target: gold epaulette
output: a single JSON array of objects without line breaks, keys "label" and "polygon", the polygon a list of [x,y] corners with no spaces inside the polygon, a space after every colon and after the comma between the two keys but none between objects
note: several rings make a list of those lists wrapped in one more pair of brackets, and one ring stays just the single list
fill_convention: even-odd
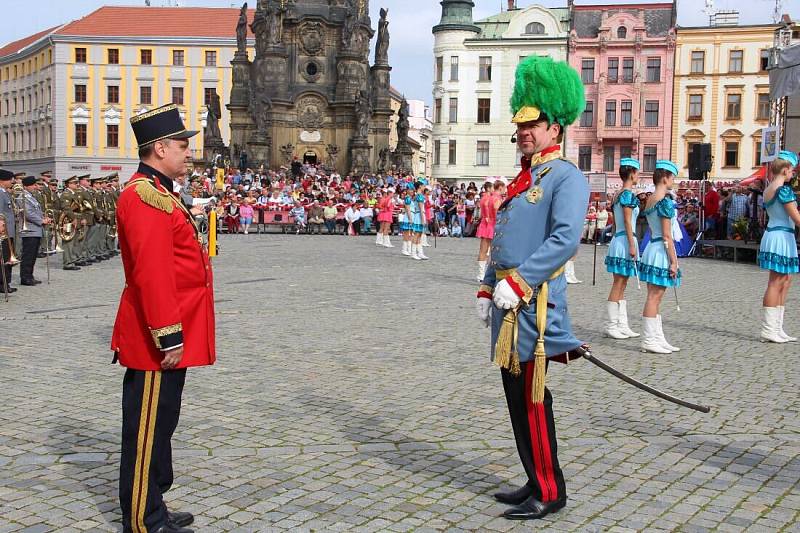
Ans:
[{"label": "gold epaulette", "polygon": [[170,214],[174,211],[174,203],[172,195],[166,192],[160,191],[149,179],[139,179],[135,184],[135,191],[142,201],[146,204]]}]

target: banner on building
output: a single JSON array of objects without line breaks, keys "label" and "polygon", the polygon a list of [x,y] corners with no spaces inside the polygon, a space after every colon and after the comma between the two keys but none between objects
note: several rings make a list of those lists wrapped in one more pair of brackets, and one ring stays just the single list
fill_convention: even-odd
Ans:
[{"label": "banner on building", "polygon": [[761,153],[761,162],[765,163],[773,161],[777,156],[779,148],[778,130],[776,126],[771,126],[762,128]]}]

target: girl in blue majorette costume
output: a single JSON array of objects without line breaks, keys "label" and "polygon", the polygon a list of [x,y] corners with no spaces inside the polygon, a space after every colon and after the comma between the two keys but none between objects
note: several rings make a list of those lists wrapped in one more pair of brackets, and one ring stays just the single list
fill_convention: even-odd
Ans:
[{"label": "girl in blue majorette costume", "polygon": [[401,252],[403,255],[412,256],[412,221],[411,223],[412,215],[411,211],[413,188],[412,182],[401,185],[403,187],[401,195],[402,202],[401,205],[401,211],[398,217],[399,228],[402,233],[403,241]]},{"label": "girl in blue majorette costume", "polygon": [[647,297],[643,313],[643,338],[641,348],[643,352],[666,354],[679,351],[677,347],[670,345],[665,339],[659,307],[666,288],[680,286],[681,278],[676,251],[672,234],[672,221],[676,216],[674,203],[667,193],[672,188],[674,179],[678,172],[676,164],[667,160],[658,160],[652,179],[656,190],[648,200],[643,212],[646,217],[651,234],[651,239],[643,253],[639,265],[639,278],[647,284]]},{"label": "girl in blue majorette costume", "polygon": [[613,275],[613,283],[608,297],[607,306],[609,320],[605,332],[608,337],[619,339],[639,337],[639,334],[630,329],[628,322],[627,305],[624,294],[630,276],[638,276],[638,242],[634,231],[639,211],[639,202],[632,190],[638,182],[640,163],[636,159],[624,158],[620,162],[619,174],[623,182],[622,190],[615,197],[612,206],[614,221],[614,236],[611,241],[605,261],[607,271]]},{"label": "girl in blue majorette costume", "polygon": [[795,341],[798,339],[787,335],[783,329],[785,303],[791,283],[791,275],[800,272],[797,246],[795,238],[795,227],[800,221],[795,193],[787,183],[791,179],[793,170],[798,165],[798,155],[789,151],[781,151],[771,165],[771,180],[764,192],[764,206],[770,220],[761,241],[758,257],[759,267],[770,271],[768,283],[763,299],[763,319],[760,337],[762,341],[780,343]]},{"label": "girl in blue majorette costume", "polygon": [[427,225],[424,188],[426,181],[418,181],[413,185],[414,189],[410,199],[412,199],[410,207],[411,217],[411,229],[413,233],[411,253],[411,257],[416,260],[425,260],[430,259],[423,253],[422,238]]}]

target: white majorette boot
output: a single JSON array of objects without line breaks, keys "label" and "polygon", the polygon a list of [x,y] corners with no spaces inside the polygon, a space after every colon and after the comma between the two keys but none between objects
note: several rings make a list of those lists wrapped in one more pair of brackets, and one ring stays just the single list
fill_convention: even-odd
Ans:
[{"label": "white majorette boot", "polygon": [[485,261],[478,261],[478,273],[477,280],[480,284],[482,282],[485,276],[487,266],[487,262]]},{"label": "white majorette boot", "polygon": [[584,283],[576,278],[575,271],[574,262],[570,260],[565,263],[565,278],[568,284],[577,284]]},{"label": "white majorette boot", "polygon": [[377,246],[381,246],[384,245],[383,236],[383,234],[379,232],[376,235],[376,239],[375,243]]},{"label": "white majorette boot", "polygon": [[785,343],[789,341],[780,335],[780,307],[763,307],[763,319],[760,337],[762,342]]},{"label": "white majorette boot", "polygon": [[410,247],[411,249],[411,258],[415,260],[421,260],[423,259],[419,256],[418,252],[421,248],[420,246],[412,243]]},{"label": "white majorette boot", "polygon": [[623,334],[630,338],[636,338],[641,335],[630,329],[628,322],[627,305],[626,300],[619,300],[619,331]]},{"label": "white majorette boot", "polygon": [[384,236],[383,234],[383,246],[384,246],[388,248],[394,248],[390,240],[390,236],[389,234],[385,234]]},{"label": "white majorette boot", "polygon": [[605,336],[620,340],[629,338],[620,329],[620,304],[617,302],[607,301],[607,308],[609,320],[606,325]]},{"label": "white majorette boot", "polygon": [[789,342],[795,342],[798,340],[797,337],[790,336],[785,332],[783,328],[785,311],[785,306],[777,306],[780,311],[780,322],[778,332],[780,336]]},{"label": "white majorette boot", "polygon": [[662,316],[657,314],[658,326],[658,334],[659,342],[661,342],[662,346],[672,352],[679,352],[681,348],[670,345],[666,340],[663,331]]},{"label": "white majorette boot", "polygon": [[402,252],[401,250],[402,255],[411,256],[412,254],[412,250],[411,241],[408,241],[404,240],[403,243],[402,248]]},{"label": "white majorette boot", "polygon": [[428,260],[429,258],[424,254],[423,249],[423,245],[418,243],[417,248],[417,256],[422,260]]},{"label": "white majorette boot", "polygon": [[427,236],[427,234],[423,232],[421,237],[421,241],[420,246],[423,247],[429,247],[431,246],[428,241]]},{"label": "white majorette boot", "polygon": [[670,354],[672,352],[663,346],[660,342],[658,336],[658,318],[642,316],[642,320],[643,330],[641,346],[641,352],[645,353]]}]

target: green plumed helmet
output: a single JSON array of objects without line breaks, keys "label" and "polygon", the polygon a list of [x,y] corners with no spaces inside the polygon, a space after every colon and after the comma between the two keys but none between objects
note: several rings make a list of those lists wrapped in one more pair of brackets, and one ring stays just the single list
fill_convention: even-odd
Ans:
[{"label": "green plumed helmet", "polygon": [[514,90],[510,102],[513,115],[512,123],[521,123],[538,119],[541,112],[551,120],[565,126],[572,124],[585,109],[585,96],[584,87],[576,70],[564,61],[553,61],[551,57],[531,56],[521,62],[516,69]]}]

